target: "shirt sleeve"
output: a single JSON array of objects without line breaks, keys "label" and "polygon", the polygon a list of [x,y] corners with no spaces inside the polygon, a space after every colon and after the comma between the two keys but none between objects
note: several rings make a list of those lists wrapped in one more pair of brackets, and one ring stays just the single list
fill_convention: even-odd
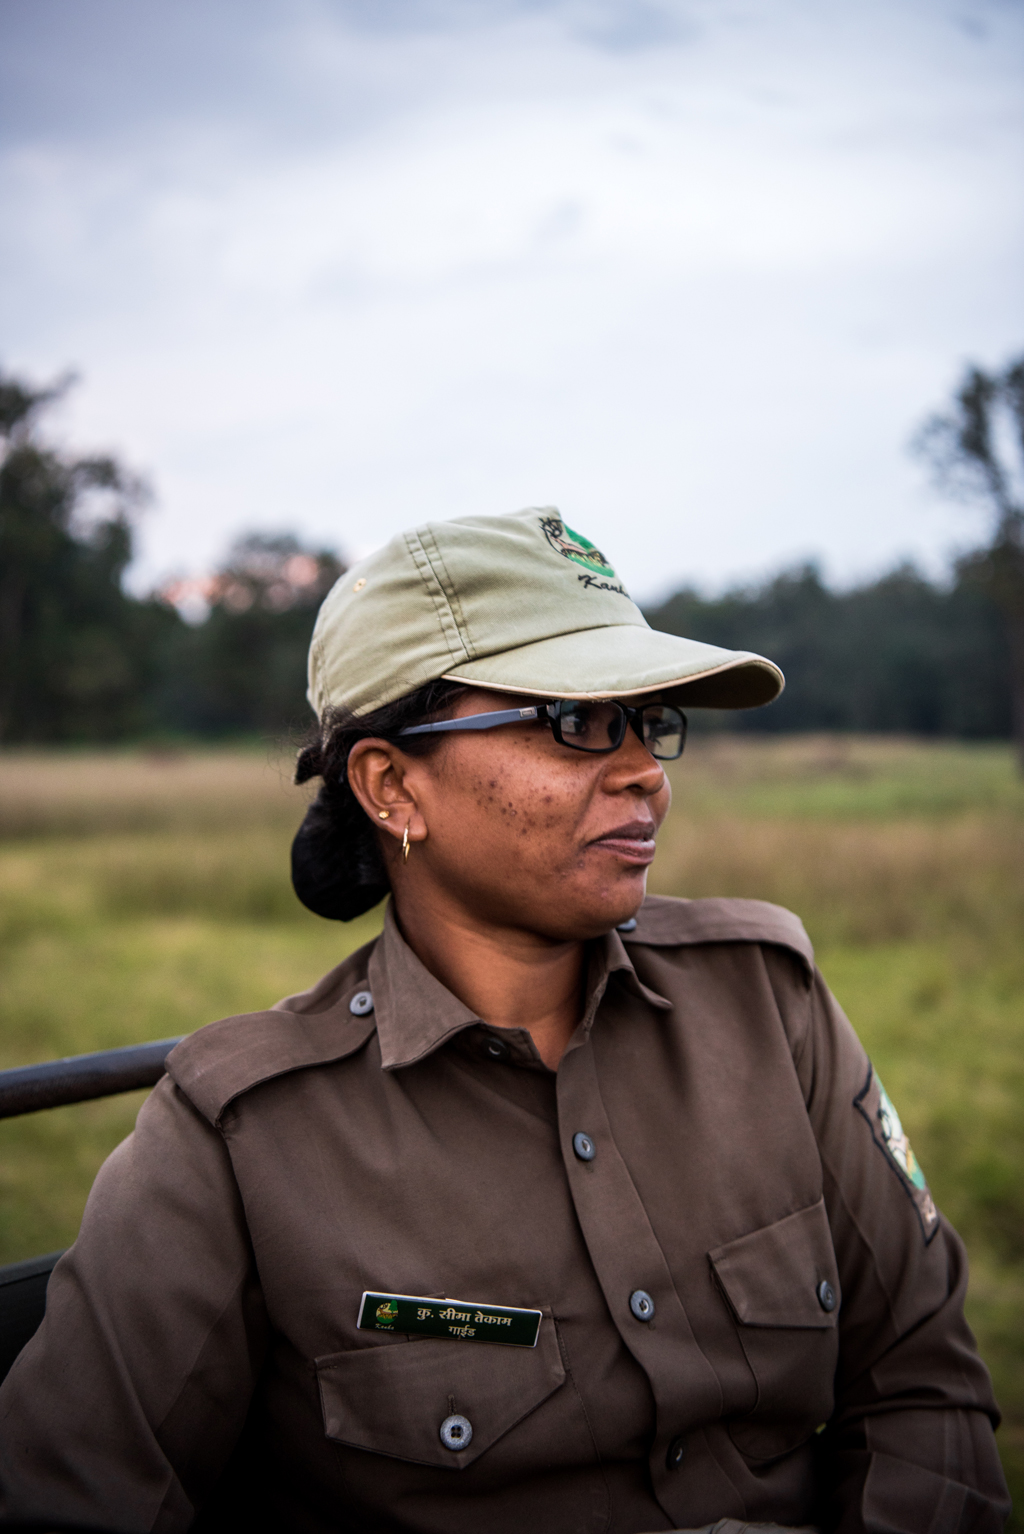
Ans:
[{"label": "shirt sleeve", "polygon": [[186,1530],[220,1477],[239,1438],[265,1350],[266,1322],[235,1178],[222,1140],[165,1076],[142,1107],[134,1133],[106,1160],[89,1195],[79,1238],[57,1265],[49,1282],[45,1320],[16,1362],[0,1393],[0,1522],[91,1526],[127,1534],[153,1530],[165,1534]]},{"label": "shirt sleeve", "polygon": [[999,1534],[1011,1506],[992,1431],[1000,1421],[989,1378],[964,1315],[968,1260],[960,1237],[934,1206],[896,1120],[884,1114],[888,1105],[855,1032],[818,973],[808,989],[796,979],[793,963],[779,952],[766,956],[821,1157],[825,1197],[841,1282],[840,1350],[835,1389],[836,1406],[822,1446],[831,1503],[827,1525],[839,1534],[921,1534],[940,1529],[949,1534]]}]

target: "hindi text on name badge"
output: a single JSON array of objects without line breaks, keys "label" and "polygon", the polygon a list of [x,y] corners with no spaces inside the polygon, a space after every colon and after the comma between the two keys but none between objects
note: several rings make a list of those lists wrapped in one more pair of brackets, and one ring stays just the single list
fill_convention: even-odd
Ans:
[{"label": "hindi text on name badge", "polygon": [[413,1296],[368,1292],[363,1293],[357,1323],[357,1328],[456,1339],[501,1343],[514,1346],[535,1347],[543,1314],[538,1310]]}]

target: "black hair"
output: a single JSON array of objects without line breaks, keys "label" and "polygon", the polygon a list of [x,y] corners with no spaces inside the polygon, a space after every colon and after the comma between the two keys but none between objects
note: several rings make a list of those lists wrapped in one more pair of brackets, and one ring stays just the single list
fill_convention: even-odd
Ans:
[{"label": "black hair", "polygon": [[[298,785],[318,776],[323,780],[316,798],[310,805],[292,845],[291,873],[294,889],[301,902],[317,914],[332,920],[350,921],[375,906],[391,889],[376,829],[348,784],[348,755],[359,740],[375,737],[397,742],[400,730],[443,716],[466,690],[464,684],[437,679],[374,711],[358,716],[343,707],[326,710],[312,738],[298,754],[294,780]],[[402,750],[412,756],[426,756],[439,747],[443,736],[428,734],[402,739]]]}]

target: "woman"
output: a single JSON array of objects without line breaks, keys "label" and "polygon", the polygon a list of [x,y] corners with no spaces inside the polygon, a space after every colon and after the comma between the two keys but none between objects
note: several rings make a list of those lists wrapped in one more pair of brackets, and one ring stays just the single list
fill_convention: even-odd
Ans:
[{"label": "woman", "polygon": [[310,697],[322,724],[297,773],[323,782],[293,849],[298,894],[323,915],[349,920],[391,892],[383,933],[308,991],[265,1012],[212,1024],[178,1045],[129,1138],[101,1169],[76,1244],[53,1272],[46,1319],[0,1395],[4,1517],[123,1531],[269,1527],[432,1534],[666,1530],[735,1519],[843,1530],[997,1531],[1008,1509],[992,1433],[995,1403],[961,1311],[967,1270],[960,1240],[935,1211],[892,1109],[849,1026],[814,969],[809,942],[795,916],[757,901],[644,899],[646,874],[670,797],[662,763],[683,750],[683,702],[728,708],[768,703],[783,683],[770,661],[651,632],[603,555],[549,510],[436,524],[402,536],[343,577],[322,607],[310,652]]}]

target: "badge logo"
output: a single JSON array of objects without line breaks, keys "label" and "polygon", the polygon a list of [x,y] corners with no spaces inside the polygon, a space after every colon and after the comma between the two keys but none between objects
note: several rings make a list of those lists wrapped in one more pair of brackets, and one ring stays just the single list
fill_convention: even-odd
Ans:
[{"label": "badge logo", "polygon": [[926,1185],[923,1173],[902,1126],[899,1116],[880,1079],[878,1079],[879,1099],[878,1117],[882,1134],[890,1154],[917,1189],[924,1189]]},{"label": "badge logo", "polygon": [[376,1307],[376,1322],[388,1325],[393,1324],[399,1314],[397,1302],[390,1299]]},{"label": "badge logo", "polygon": [[873,1068],[869,1068],[868,1078],[863,1089],[854,1100],[854,1104],[867,1120],[876,1143],[883,1151],[900,1176],[902,1183],[915,1205],[926,1241],[930,1241],[938,1226],[938,1215],[923,1173],[904,1130],[897,1110]]},{"label": "badge logo", "polygon": [[551,547],[564,557],[576,563],[591,574],[616,579],[616,574],[605,555],[588,540],[574,531],[556,517],[543,517],[541,521],[541,527]]}]

